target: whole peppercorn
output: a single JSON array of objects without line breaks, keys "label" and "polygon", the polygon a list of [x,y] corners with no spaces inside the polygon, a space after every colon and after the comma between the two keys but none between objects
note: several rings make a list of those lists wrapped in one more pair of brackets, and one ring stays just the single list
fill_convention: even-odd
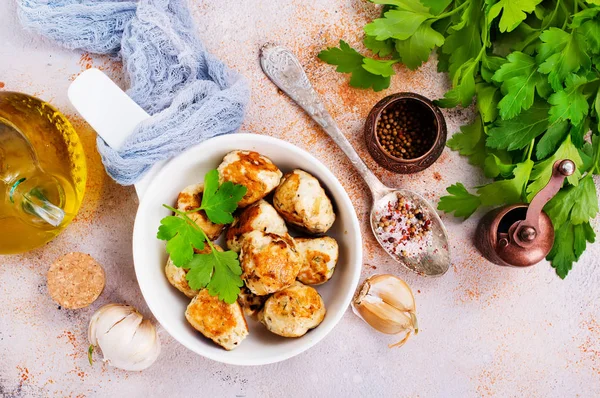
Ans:
[{"label": "whole peppercorn", "polygon": [[387,108],[383,110],[381,115],[376,124],[376,136],[383,150],[394,157],[402,159],[412,159],[420,157],[430,150],[433,144],[437,128],[435,120],[431,116],[430,110],[421,104],[408,100],[399,100],[392,104]]}]

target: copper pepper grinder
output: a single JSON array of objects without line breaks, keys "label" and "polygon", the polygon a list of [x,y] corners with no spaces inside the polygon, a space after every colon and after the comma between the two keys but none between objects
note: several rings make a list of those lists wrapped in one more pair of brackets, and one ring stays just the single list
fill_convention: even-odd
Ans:
[{"label": "copper pepper grinder", "polygon": [[554,229],[551,221],[547,214],[542,210],[545,205],[560,189],[566,177],[572,175],[575,171],[575,165],[573,161],[567,159],[554,162],[551,179],[546,186],[535,196],[529,205],[525,204],[509,205],[495,209],[487,213],[481,220],[477,228],[475,243],[477,247],[488,260],[498,265],[507,266],[524,267],[533,265],[543,260],[550,251],[554,242]]}]

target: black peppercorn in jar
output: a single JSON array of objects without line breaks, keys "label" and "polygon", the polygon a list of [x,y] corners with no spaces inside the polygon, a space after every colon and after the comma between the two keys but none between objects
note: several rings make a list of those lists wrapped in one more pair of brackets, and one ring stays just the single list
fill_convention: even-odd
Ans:
[{"label": "black peppercorn in jar", "polygon": [[391,171],[405,174],[419,172],[432,165],[440,156],[446,143],[447,127],[442,112],[435,104],[428,99],[418,94],[412,93],[397,93],[384,98],[375,105],[367,117],[365,128],[365,138],[368,151],[380,165]]},{"label": "black peppercorn in jar", "polygon": [[436,135],[437,127],[436,120],[431,117],[431,111],[419,102],[408,100],[400,100],[395,102],[390,106],[382,111],[376,125],[376,137],[382,149],[390,155],[400,159],[414,159],[423,155],[431,149]]}]

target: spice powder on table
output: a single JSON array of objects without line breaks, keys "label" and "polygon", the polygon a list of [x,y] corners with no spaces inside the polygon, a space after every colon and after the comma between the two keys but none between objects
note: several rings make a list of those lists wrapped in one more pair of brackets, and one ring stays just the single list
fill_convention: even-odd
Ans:
[{"label": "spice powder on table", "polygon": [[379,237],[383,247],[387,251],[391,254],[399,258],[416,257],[426,251],[426,247],[432,246],[431,220],[421,206],[404,197],[397,193],[391,200],[376,210],[375,215],[375,232]]}]

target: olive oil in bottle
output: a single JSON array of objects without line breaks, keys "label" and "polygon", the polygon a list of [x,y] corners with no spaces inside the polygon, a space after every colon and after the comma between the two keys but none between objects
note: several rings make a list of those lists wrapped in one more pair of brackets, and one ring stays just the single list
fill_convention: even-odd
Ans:
[{"label": "olive oil in bottle", "polygon": [[84,194],[87,172],[83,148],[75,131],[66,118],[52,106],[36,98],[24,94],[0,91],[0,254],[8,254],[19,253],[31,250],[44,244],[53,238],[69,224],[79,209]]}]

